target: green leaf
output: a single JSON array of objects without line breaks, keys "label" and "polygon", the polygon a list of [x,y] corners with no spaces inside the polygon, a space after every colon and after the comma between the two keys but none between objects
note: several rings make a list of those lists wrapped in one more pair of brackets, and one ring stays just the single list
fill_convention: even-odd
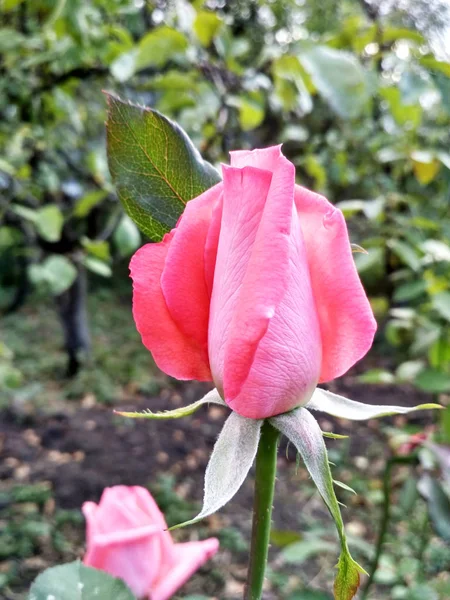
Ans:
[{"label": "green leaf", "polygon": [[63,215],[60,209],[55,205],[47,205],[38,210],[36,225],[37,230],[40,236],[47,241],[52,242],[56,242],[60,240],[64,221]]},{"label": "green leaf", "polygon": [[175,226],[187,202],[211,187],[220,180],[219,174],[211,165],[203,160],[184,131],[177,125],[156,111],[126,103],[115,97],[108,95],[109,109],[107,127],[108,155],[110,169],[120,199],[129,215],[142,231],[154,241],[159,241],[165,233]]},{"label": "green leaf", "polygon": [[407,243],[403,241],[399,240],[392,240],[389,244],[391,249],[404,264],[414,271],[419,271],[421,264],[420,259],[415,249]]},{"label": "green leaf", "polygon": [[19,230],[14,227],[6,226],[0,226],[0,252],[9,248],[11,248],[20,243],[22,239],[22,234]]},{"label": "green leaf", "polygon": [[270,534],[270,542],[275,545],[279,547],[285,547],[291,545],[296,542],[300,541],[302,536],[297,532],[289,530],[280,530],[272,528]]},{"label": "green leaf", "polygon": [[450,322],[450,292],[442,292],[432,296],[432,305],[435,310],[445,319]]},{"label": "green leaf", "polygon": [[432,74],[432,78],[436,87],[439,91],[441,95],[441,100],[442,104],[446,111],[450,114],[450,78],[442,73],[438,72]]},{"label": "green leaf", "polygon": [[160,68],[165,66],[169,60],[173,59],[186,51],[188,44],[187,38],[181,32],[164,25],[162,25],[146,34],[140,41],[138,47],[138,53],[136,59],[136,71],[149,67],[153,67]]},{"label": "green leaf", "polygon": [[411,153],[411,158],[413,162],[413,170],[417,180],[423,185],[426,185],[434,180],[441,168],[441,162],[435,157],[434,153],[427,151],[417,151],[417,150]]},{"label": "green leaf", "polygon": [[427,474],[421,478],[419,485],[419,490],[423,496],[427,499],[431,521],[436,531],[441,538],[450,543],[450,499],[449,499],[440,483]]},{"label": "green leaf", "polygon": [[110,277],[112,274],[112,270],[110,266],[105,262],[94,256],[86,256],[83,261],[86,268],[96,274],[103,277]]},{"label": "green leaf", "polygon": [[329,464],[327,451],[319,425],[309,411],[304,408],[300,408],[290,412],[270,419],[271,424],[288,438],[295,446],[299,452],[317,488],[328,508],[335,522],[341,546],[341,553],[338,564],[338,573],[336,577],[334,586],[335,600],[351,600],[356,593],[359,586],[360,573],[365,573],[364,569],[351,557],[348,547],[341,514],[335,493]]},{"label": "green leaf", "polygon": [[337,565],[338,573],[335,580],[334,589],[335,600],[349,600],[354,597],[360,584],[360,573],[367,573],[354,561],[349,553],[342,552]]},{"label": "green leaf", "polygon": [[373,247],[368,250],[367,254],[359,253],[355,253],[355,262],[358,272],[362,276],[370,277],[375,274],[377,278],[382,276],[383,272],[384,249],[379,247]]},{"label": "green leaf", "polygon": [[36,210],[22,205],[13,205],[12,208],[15,213],[24,218],[30,221],[34,224],[39,235],[45,240],[51,242],[56,242],[60,240],[64,222],[64,218],[62,212],[56,205],[50,204]]},{"label": "green leaf", "polygon": [[394,301],[399,302],[404,302],[416,299],[425,293],[427,286],[426,281],[419,279],[419,280],[408,282],[403,284],[396,288],[393,297]]},{"label": "green leaf", "polygon": [[425,369],[418,375],[414,383],[420,389],[426,392],[439,394],[440,393],[445,393],[450,392],[450,375],[441,371],[432,369]]},{"label": "green leaf", "polygon": [[425,42],[423,35],[416,31],[411,29],[388,26],[389,27],[383,27],[382,34],[382,39],[384,43],[389,42],[395,41],[399,39],[404,39],[416,42],[418,44],[424,44]]},{"label": "green leaf", "polygon": [[422,65],[426,67],[432,72],[438,72],[443,74],[450,78],[450,62],[444,61],[440,61],[436,59],[431,55],[427,55],[429,56],[424,56],[419,59],[419,61]]},{"label": "green leaf", "polygon": [[315,182],[315,189],[320,190],[325,189],[327,181],[327,174],[326,170],[323,165],[320,161],[318,157],[312,154],[308,154],[304,160],[304,167],[306,171],[310,176],[314,178]]},{"label": "green leaf", "polygon": [[414,129],[418,127],[421,121],[422,115],[422,107],[418,104],[411,104],[407,105],[402,102],[401,92],[398,87],[384,87],[386,88],[381,88],[379,92],[382,97],[388,102],[392,115],[397,123],[402,126],[405,125],[409,125]]},{"label": "green leaf", "polygon": [[228,100],[228,106],[237,106],[239,113],[239,121],[243,131],[249,131],[259,126],[264,119],[265,114],[264,95],[259,92],[250,92],[252,93],[243,94],[239,96],[231,96]]},{"label": "green leaf", "polygon": [[136,225],[128,215],[123,215],[113,235],[114,242],[119,252],[120,256],[124,257],[129,256],[141,245],[141,235]]},{"label": "green leaf", "polygon": [[398,381],[407,381],[413,383],[418,374],[423,370],[425,365],[424,361],[420,360],[412,360],[410,361],[406,361],[400,364],[396,370],[395,376]]},{"label": "green leaf", "polygon": [[367,106],[370,95],[370,92],[364,69],[355,55],[345,51],[335,49],[330,47],[319,45],[303,49],[299,55],[299,60],[310,76],[318,91],[330,105],[333,110],[342,118],[350,119],[360,116]]},{"label": "green leaf", "polygon": [[32,282],[36,285],[44,285],[48,286],[52,294],[59,295],[68,289],[73,283],[77,276],[77,269],[69,259],[61,255],[51,255],[40,264],[34,264],[29,267],[29,275]]},{"label": "green leaf", "polygon": [[118,415],[131,418],[143,419],[160,420],[174,419],[188,416],[192,414],[205,404],[212,403],[226,406],[226,404],[219,395],[216,388],[208,393],[201,399],[189,405],[172,410],[154,413],[148,409],[141,412],[113,411]]},{"label": "green leaf", "polygon": [[302,114],[307,114],[312,110],[313,105],[308,86],[309,77],[299,60],[297,56],[284,55],[274,60],[272,64],[272,71],[274,79],[275,89],[275,95],[281,103],[285,111],[289,111],[298,108]]},{"label": "green leaf", "polygon": [[222,20],[220,18],[215,12],[203,10],[200,10],[197,14],[194,23],[193,28],[196,35],[201,44],[205,47],[208,47],[218,32],[222,24]]},{"label": "green leaf", "polygon": [[390,371],[380,368],[370,369],[371,370],[366,371],[358,377],[358,381],[365,383],[382,384],[390,384],[395,382],[395,378]]},{"label": "green leaf", "polygon": [[2,158],[0,158],[0,170],[9,175],[14,175],[15,173],[15,169],[9,162]]},{"label": "green leaf", "polygon": [[26,38],[23,34],[12,28],[5,28],[0,28],[0,52],[14,51],[23,46]]},{"label": "green leaf", "polygon": [[138,50],[136,47],[121,54],[114,60],[110,66],[111,73],[116,80],[120,82],[124,82],[133,76],[137,69],[136,63],[138,54]]},{"label": "green leaf", "polygon": [[115,578],[105,572],[85,566],[79,560],[71,563],[50,568],[36,578],[31,587],[28,600],[116,600],[135,600],[134,596],[123,581]]},{"label": "green leaf", "polygon": [[111,73],[119,82],[124,82],[141,70],[151,67],[159,69],[163,68],[169,61],[180,58],[185,52],[188,46],[188,42],[183,33],[165,25],[163,25],[152,30],[143,37],[142,37],[137,46],[119,55],[110,66]]},{"label": "green leaf", "polygon": [[79,199],[76,204],[74,208],[73,215],[78,218],[83,218],[87,216],[91,211],[94,207],[101,203],[107,196],[107,192],[103,190],[98,190],[89,192]]},{"label": "green leaf", "polygon": [[309,539],[296,542],[289,545],[281,552],[281,557],[285,562],[293,564],[300,564],[312,557],[327,552],[336,552],[337,548],[336,543],[330,542],[320,539]]},{"label": "green leaf", "polygon": [[109,261],[111,257],[110,256],[110,250],[109,243],[105,240],[91,240],[86,237],[82,237],[81,242],[82,246],[86,249],[89,254],[97,258],[102,261]]},{"label": "green leaf", "polygon": [[15,8],[23,2],[25,0],[2,0],[0,4],[1,4],[1,9],[5,11],[5,12],[13,10]]}]

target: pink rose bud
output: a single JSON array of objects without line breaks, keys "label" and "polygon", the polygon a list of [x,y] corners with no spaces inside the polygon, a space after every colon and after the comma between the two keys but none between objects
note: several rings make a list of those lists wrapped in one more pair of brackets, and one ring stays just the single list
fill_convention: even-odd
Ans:
[{"label": "pink rose bud", "polygon": [[151,351],[158,366],[168,374],[179,379],[213,380],[220,394],[231,409],[248,418],[267,418],[306,404],[318,383],[327,382],[343,374],[370,349],[376,328],[376,322],[356,270],[343,214],[323,197],[295,184],[295,169],[278,147],[231,153],[231,167],[223,166],[223,181],[188,203],[176,227],[160,243],[144,245],[132,258],[130,268],[134,286],[133,314],[144,344]]},{"label": "pink rose bud", "polygon": [[204,541],[183,543],[174,543],[169,532],[163,515],[150,494],[145,488],[135,487],[115,486],[104,490],[99,504],[88,502],[84,503],[82,508],[87,524],[87,551],[83,561],[86,565],[105,571],[114,576],[123,579],[137,598],[144,598],[152,600],[167,600],[211,557],[217,552],[219,544],[217,539],[211,538]]},{"label": "pink rose bud", "polygon": [[400,445],[397,451],[398,455],[409,455],[419,447],[422,446],[427,439],[427,434],[423,432],[419,432],[410,436],[407,441]]}]

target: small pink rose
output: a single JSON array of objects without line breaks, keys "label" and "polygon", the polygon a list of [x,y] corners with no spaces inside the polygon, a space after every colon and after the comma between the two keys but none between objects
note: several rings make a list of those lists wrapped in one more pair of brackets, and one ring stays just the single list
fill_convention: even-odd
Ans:
[{"label": "small pink rose", "polygon": [[82,508],[87,524],[87,551],[83,561],[86,565],[105,571],[114,576],[123,579],[137,597],[152,600],[167,600],[211,557],[218,551],[218,539],[211,538],[204,541],[183,543],[174,543],[169,532],[163,515],[150,494],[145,488],[135,487],[115,486],[104,490],[99,504],[88,502],[84,503]]},{"label": "small pink rose", "polygon": [[231,166],[223,166],[223,181],[188,203],[176,227],[159,243],[146,245],[136,252],[129,265],[133,282],[133,314],[144,343],[162,370],[179,379],[213,380],[219,392],[231,409],[246,417],[267,418],[306,404],[318,383],[329,381],[343,374],[370,349],[376,328],[376,322],[356,270],[343,214],[323,197],[295,184],[295,169],[278,147],[231,153]]}]

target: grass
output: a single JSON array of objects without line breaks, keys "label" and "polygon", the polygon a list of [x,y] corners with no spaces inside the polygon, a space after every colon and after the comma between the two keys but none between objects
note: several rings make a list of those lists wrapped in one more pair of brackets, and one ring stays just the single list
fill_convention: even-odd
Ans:
[{"label": "grass", "polygon": [[20,312],[4,318],[2,341],[14,355],[14,367],[22,373],[22,386],[13,392],[16,397],[31,400],[39,406],[47,405],[62,397],[71,400],[81,400],[88,393],[95,396],[96,400],[103,403],[113,403],[136,393],[157,394],[163,385],[167,385],[167,379],[158,374],[150,355],[142,344],[131,315],[131,300],[128,294],[119,295],[108,288],[101,288],[89,297],[88,305],[91,328],[92,350],[79,374],[71,380],[65,378],[66,355],[64,351],[62,333],[56,312],[51,305],[43,304],[26,306]]}]

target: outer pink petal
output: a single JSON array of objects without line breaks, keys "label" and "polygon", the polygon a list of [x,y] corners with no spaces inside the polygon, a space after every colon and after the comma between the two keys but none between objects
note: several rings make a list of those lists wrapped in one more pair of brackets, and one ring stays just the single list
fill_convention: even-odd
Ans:
[{"label": "outer pink petal", "polygon": [[242,285],[264,208],[272,177],[271,173],[250,167],[242,169],[235,169],[223,166],[224,187],[223,210],[211,302],[209,329],[209,356],[214,381],[219,390],[223,392],[223,379],[225,356],[228,341],[231,337],[231,325],[239,298],[239,290]]},{"label": "outer pink petal", "polygon": [[84,502],[82,506],[82,512],[85,518],[86,522],[86,532],[87,544],[91,540],[96,530],[96,521],[95,516],[97,512],[98,508],[97,504],[93,502]]},{"label": "outer pink petal", "polygon": [[320,382],[329,381],[343,374],[370,350],[376,329],[376,324],[371,307],[358,276],[352,255],[346,224],[342,212],[331,205],[325,198],[302,187],[296,186],[295,199],[306,247],[313,291],[320,323],[323,350],[322,367],[320,375]]},{"label": "outer pink petal", "polygon": [[223,191],[222,193],[216,202],[212,214],[211,221],[205,245],[204,253],[205,273],[206,284],[209,296],[211,299],[213,286],[216,261],[220,233],[223,208]]},{"label": "outer pink petal", "polygon": [[198,542],[179,543],[175,545],[175,552],[174,561],[169,569],[161,579],[151,588],[149,596],[150,600],[169,600],[180,587],[209,559],[216,553],[219,547],[219,541],[215,538],[211,538],[206,540]]},{"label": "outer pink petal", "polygon": [[133,314],[136,325],[144,344],[151,352],[158,367],[166,373],[181,380],[197,379],[207,381],[212,379],[208,363],[205,359],[204,348],[200,346],[197,341],[187,336],[181,331],[169,312],[162,291],[160,281],[169,247],[176,230],[170,233],[166,235],[162,242],[145,245],[135,253],[130,262],[130,270],[133,281]]},{"label": "outer pink petal", "polygon": [[312,292],[305,249],[296,212],[292,205],[291,209],[292,221],[291,233],[289,237],[289,258],[284,264],[287,280],[285,285],[286,292],[276,309],[265,334],[257,347],[249,373],[238,394],[229,404],[232,409],[249,418],[264,418],[288,411],[297,406],[307,404],[317,384],[321,362],[321,341],[319,324]]},{"label": "outer pink petal", "polygon": [[205,254],[205,249],[214,207],[222,195],[222,182],[188,203],[182,216],[176,228],[175,233],[167,253],[161,283],[163,294],[170,314],[181,332],[189,339],[194,341],[204,363],[209,365],[208,354],[208,330],[210,295],[207,279],[211,280],[213,276],[214,264],[208,263],[208,271],[212,269],[212,273],[206,273]]},{"label": "outer pink petal", "polygon": [[[140,508],[137,504],[138,490],[143,488],[123,486],[106,487],[103,492],[94,518],[96,523],[96,533],[105,533],[122,531],[144,525],[154,524],[155,515],[149,515],[148,505],[152,506],[153,500],[147,490],[142,490],[148,494],[147,502],[147,506]],[[164,529],[164,522],[160,522],[161,529]]]}]

